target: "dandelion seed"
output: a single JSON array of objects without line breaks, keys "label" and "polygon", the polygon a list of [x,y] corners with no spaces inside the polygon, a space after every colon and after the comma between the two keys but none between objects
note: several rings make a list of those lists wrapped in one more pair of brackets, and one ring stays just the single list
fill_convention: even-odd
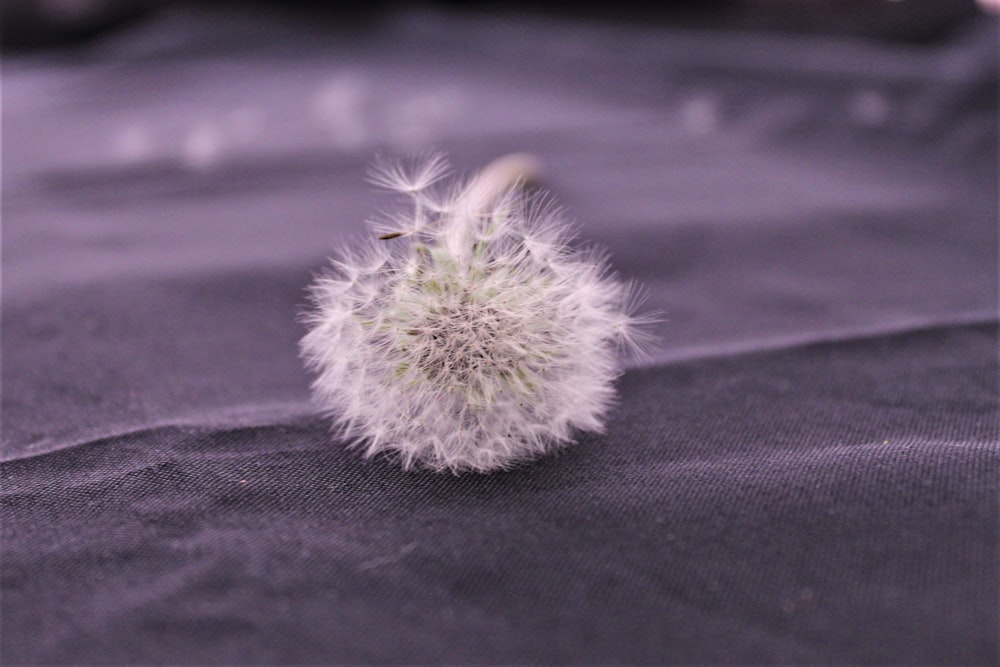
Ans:
[{"label": "dandelion seed", "polygon": [[374,182],[409,197],[413,208],[407,216],[391,216],[395,231],[373,224],[380,233],[359,250],[346,250],[311,288],[312,309],[305,318],[310,330],[300,343],[307,365],[318,374],[312,386],[318,401],[334,420],[340,435],[369,455],[395,454],[404,467],[420,466],[438,470],[482,472],[505,468],[569,444],[580,431],[600,431],[612,400],[622,351],[642,349],[650,319],[637,314],[637,289],[612,275],[603,252],[571,248],[567,221],[549,197],[527,194],[521,185],[538,171],[532,157],[517,155],[497,160],[475,177],[448,190],[440,186],[448,167],[440,156],[409,165],[379,162],[370,174]]}]

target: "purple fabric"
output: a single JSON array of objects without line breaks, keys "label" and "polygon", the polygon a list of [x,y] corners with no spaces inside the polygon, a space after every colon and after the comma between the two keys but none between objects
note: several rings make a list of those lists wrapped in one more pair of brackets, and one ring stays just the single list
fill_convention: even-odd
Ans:
[{"label": "purple fabric", "polygon": [[[998,659],[997,163],[996,21],[980,18],[935,41],[908,44],[830,37],[580,24],[552,19],[400,11],[360,31],[248,13],[173,10],[79,51],[5,59],[3,171],[3,470],[2,655],[3,664],[67,663],[704,662],[985,663]],[[431,146],[444,149],[464,173],[505,152],[531,151],[543,160],[547,185],[576,218],[583,239],[607,246],[620,273],[649,287],[648,307],[665,313],[654,358],[627,370],[607,432],[511,473],[454,476],[411,471],[343,449],[313,407],[296,349],[307,284],[335,245],[365,232],[361,222],[389,203],[363,181],[371,156]]]}]

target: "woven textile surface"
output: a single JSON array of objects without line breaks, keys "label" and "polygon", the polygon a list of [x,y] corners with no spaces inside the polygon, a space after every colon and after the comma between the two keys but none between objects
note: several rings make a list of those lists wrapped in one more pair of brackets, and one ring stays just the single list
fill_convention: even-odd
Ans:
[{"label": "woven textile surface", "polygon": [[[684,662],[989,663],[998,652],[997,153],[996,23],[981,16],[932,41],[906,42],[857,37],[591,23],[543,17],[401,10],[364,26],[332,27],[263,14],[173,8],[76,50],[4,59],[3,277],[2,654],[3,663],[669,663]],[[387,202],[364,181],[371,157],[433,147],[445,151],[464,174],[507,152],[529,151],[544,164],[544,182],[570,211],[583,239],[608,247],[616,271],[648,288],[647,307],[663,312],[653,356],[626,369],[606,430],[538,462],[489,475],[404,471],[390,459],[366,460],[337,441],[309,398],[309,379],[297,355],[306,287],[334,248],[366,233],[362,223]]]}]

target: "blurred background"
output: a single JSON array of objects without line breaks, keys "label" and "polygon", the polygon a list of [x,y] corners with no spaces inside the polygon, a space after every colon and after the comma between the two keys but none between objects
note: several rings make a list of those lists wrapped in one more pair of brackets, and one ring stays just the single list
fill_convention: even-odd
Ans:
[{"label": "blurred background", "polygon": [[[237,410],[257,400],[306,406],[307,379],[295,354],[305,287],[341,241],[366,234],[362,222],[391,204],[365,182],[365,169],[375,155],[442,150],[465,175],[505,152],[527,151],[542,158],[545,183],[567,207],[585,239],[607,246],[622,276],[647,285],[649,308],[663,312],[657,361],[946,322],[991,319],[996,311],[997,24],[986,5],[967,0],[737,0],[594,3],[396,2],[272,3],[87,0],[12,0],[3,7],[3,272],[6,348],[39,353],[4,355],[8,447],[44,449],[59,441],[39,404],[67,402],[66,386],[83,391],[127,424],[178,417],[212,405]],[[83,411],[59,426],[68,434],[103,428],[108,412]],[[54,346],[61,339],[90,371],[66,381]],[[236,386],[227,377],[235,367],[245,376]],[[163,378],[154,388],[144,379],[151,371]]]},{"label": "blurred background", "polygon": [[[676,0],[657,3],[637,1],[579,3],[568,0],[525,1],[451,0],[437,3],[419,3],[440,8],[497,12],[516,10],[556,16],[563,15],[596,19],[744,28],[762,28],[820,33],[833,32],[911,40],[932,39],[969,17],[975,11],[974,0]],[[375,16],[418,3],[396,0],[342,0],[320,4],[298,0],[287,2],[216,2],[186,3],[170,0],[9,0],[3,4],[3,39],[8,49],[50,46],[69,41],[90,39],[173,5],[213,6],[226,11],[244,11],[249,6],[263,7],[269,4],[277,10],[306,12],[333,20]],[[992,0],[979,0],[983,10],[996,9],[997,3]]]}]

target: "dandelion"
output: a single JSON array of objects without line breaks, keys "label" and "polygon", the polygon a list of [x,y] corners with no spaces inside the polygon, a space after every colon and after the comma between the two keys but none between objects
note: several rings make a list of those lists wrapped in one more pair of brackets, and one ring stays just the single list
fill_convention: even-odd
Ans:
[{"label": "dandelion", "polygon": [[412,164],[378,162],[370,173],[373,182],[408,197],[411,209],[372,223],[376,233],[363,247],[342,252],[311,288],[312,308],[305,318],[309,331],[301,342],[302,356],[317,375],[312,387],[317,400],[334,419],[340,435],[372,456],[383,452],[398,456],[404,467],[422,466],[437,470],[484,472],[504,468],[569,444],[580,431],[600,431],[613,400],[622,350],[639,350],[646,339],[648,318],[636,314],[636,289],[614,276],[602,251],[572,246],[573,236],[561,210],[545,194],[528,194],[523,186],[535,168],[532,158],[517,155],[499,159],[467,182],[446,187],[447,164],[439,156]]}]

